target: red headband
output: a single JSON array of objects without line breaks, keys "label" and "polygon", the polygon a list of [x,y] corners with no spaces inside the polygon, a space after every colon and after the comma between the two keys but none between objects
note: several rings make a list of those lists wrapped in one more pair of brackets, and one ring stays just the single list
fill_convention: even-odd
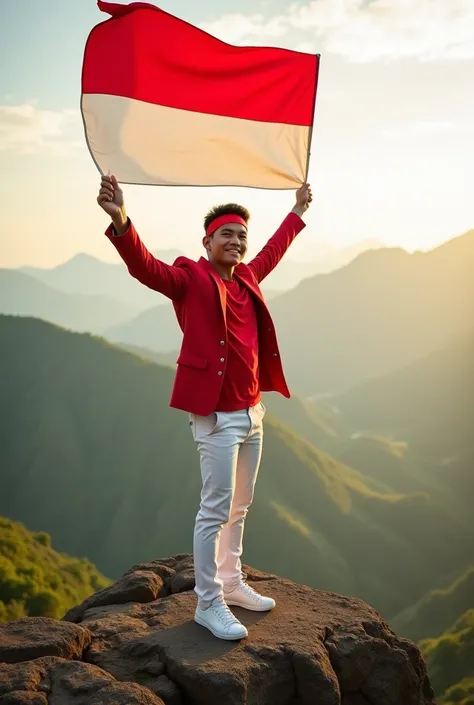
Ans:
[{"label": "red headband", "polygon": [[209,225],[206,231],[206,235],[209,236],[214,232],[220,227],[226,224],[233,223],[237,223],[242,225],[247,229],[247,224],[245,220],[240,216],[235,214],[225,214],[214,219]]}]

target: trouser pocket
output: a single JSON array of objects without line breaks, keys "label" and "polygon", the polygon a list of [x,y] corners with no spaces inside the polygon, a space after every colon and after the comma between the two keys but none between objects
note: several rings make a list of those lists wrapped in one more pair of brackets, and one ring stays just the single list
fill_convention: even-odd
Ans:
[{"label": "trouser pocket", "polygon": [[259,403],[249,409],[249,413],[252,423],[253,427],[262,427],[264,418],[266,413],[266,409],[263,403],[259,401]]},{"label": "trouser pocket", "polygon": [[219,424],[219,412],[214,412],[207,416],[202,416],[195,414],[189,414],[189,421],[194,441],[198,442],[206,437],[214,434],[218,430]]}]

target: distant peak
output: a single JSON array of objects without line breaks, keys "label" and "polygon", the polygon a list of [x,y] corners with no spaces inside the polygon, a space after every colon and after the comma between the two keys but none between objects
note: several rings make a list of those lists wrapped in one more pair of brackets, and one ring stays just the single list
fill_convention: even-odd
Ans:
[{"label": "distant peak", "polygon": [[365,262],[372,261],[376,258],[393,258],[397,257],[397,259],[406,258],[410,257],[410,253],[401,247],[397,246],[390,247],[386,246],[382,246],[380,247],[367,249],[360,253],[354,258],[353,263],[362,261]]},{"label": "distant peak", "polygon": [[74,255],[68,260],[63,263],[63,266],[67,264],[73,263],[90,263],[90,262],[103,264],[107,264],[107,262],[87,253],[79,252]]}]

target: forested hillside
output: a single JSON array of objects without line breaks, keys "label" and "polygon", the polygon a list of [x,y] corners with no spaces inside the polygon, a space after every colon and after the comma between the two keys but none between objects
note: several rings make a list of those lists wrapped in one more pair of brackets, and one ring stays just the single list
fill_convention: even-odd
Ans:
[{"label": "forested hillside", "polygon": [[[91,336],[71,333],[33,319],[2,317],[0,322],[3,356],[0,378],[3,403],[8,412],[0,429],[1,469],[3,491],[0,498],[0,511],[8,517],[25,522],[31,529],[51,532],[58,548],[74,555],[85,555],[112,578],[135,562],[191,549],[193,524],[199,501],[200,481],[198,459],[185,415],[167,407],[174,371],[148,362]],[[474,546],[465,521],[433,500],[427,492],[406,493],[394,491],[381,482],[336,460],[268,415],[264,457],[254,505],[247,526],[245,559],[254,565],[316,586],[362,596],[391,616],[418,600],[446,575],[458,573]]]},{"label": "forested hillside", "polygon": [[110,582],[85,558],[76,558],[57,552],[52,548],[50,536],[45,532],[30,532],[22,525],[0,516],[0,622],[27,616],[45,616],[60,618],[72,607]]}]

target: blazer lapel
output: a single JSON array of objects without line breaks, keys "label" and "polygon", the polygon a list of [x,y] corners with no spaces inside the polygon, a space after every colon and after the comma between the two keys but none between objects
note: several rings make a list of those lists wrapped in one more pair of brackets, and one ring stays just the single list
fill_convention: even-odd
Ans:
[{"label": "blazer lapel", "polygon": [[241,263],[241,264],[237,266],[234,272],[234,276],[243,284],[244,284],[257,299],[261,303],[266,306],[262,293],[259,287],[253,282],[252,276],[248,276],[248,271],[245,264]]},{"label": "blazer lapel", "polygon": [[[211,263],[202,256],[197,263],[208,272],[217,287],[224,319],[226,322],[226,307],[227,293],[226,288],[221,278]],[[256,298],[259,303],[266,307],[265,301],[259,287],[254,282],[251,276],[248,275],[248,271],[245,264],[241,263],[236,268],[234,272],[234,277],[250,290],[251,294]]]},{"label": "blazer lapel", "polygon": [[209,274],[214,282],[217,288],[220,300],[224,320],[226,323],[226,299],[227,295],[226,288],[222,280],[211,263],[202,256],[197,263],[204,269],[207,270]]}]

